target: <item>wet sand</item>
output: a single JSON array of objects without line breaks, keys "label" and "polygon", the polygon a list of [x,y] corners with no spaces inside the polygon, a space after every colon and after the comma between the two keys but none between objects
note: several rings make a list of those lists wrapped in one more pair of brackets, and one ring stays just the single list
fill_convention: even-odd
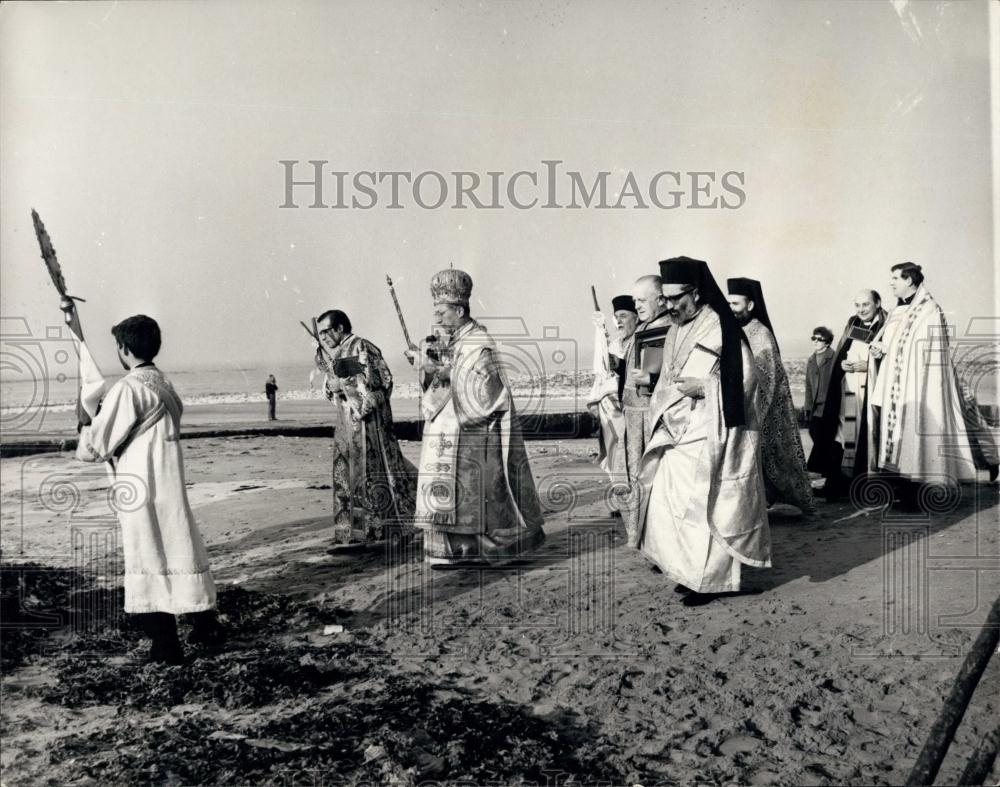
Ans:
[{"label": "wet sand", "polygon": [[[143,646],[135,635],[76,637],[98,655],[92,663],[74,649],[74,635],[53,636],[3,677],[4,783],[106,782],[132,772],[135,780],[309,783],[295,769],[311,762],[342,762],[323,778],[448,781],[471,772],[471,762],[482,760],[506,783],[529,770],[529,738],[574,750],[551,761],[576,770],[578,782],[611,775],[619,783],[898,784],[904,780],[1000,585],[997,486],[964,485],[961,499],[931,501],[935,514],[905,516],[825,502],[812,520],[779,511],[771,518],[774,569],[745,572],[748,594],[688,609],[670,584],[624,543],[620,525],[606,515],[607,478],[590,462],[594,441],[536,441],[527,446],[546,514],[547,544],[522,565],[482,571],[432,571],[420,561],[419,547],[400,553],[352,550],[328,555],[330,443],[323,438],[229,437],[184,441],[190,497],[227,604],[263,599],[257,619],[230,612],[233,643],[223,652],[202,654],[181,672],[133,665]],[[51,454],[0,462],[3,562],[96,568],[105,535],[114,532],[103,471]],[[442,708],[486,736],[483,706],[527,731],[525,740],[483,753],[451,754],[419,707],[406,712],[405,733],[367,731],[344,744],[355,753],[338,754],[316,738],[319,720],[376,697],[426,696],[426,708]],[[954,784],[972,749],[997,720],[1000,665],[993,659],[937,782]],[[253,665],[320,664],[342,666],[338,680],[253,693]],[[162,691],[184,678],[192,688],[166,702]],[[81,490],[77,499],[55,494],[62,480]],[[403,452],[415,462],[420,445],[405,441]],[[322,633],[331,622],[344,627],[342,633]],[[219,689],[197,689],[199,676]]]}]

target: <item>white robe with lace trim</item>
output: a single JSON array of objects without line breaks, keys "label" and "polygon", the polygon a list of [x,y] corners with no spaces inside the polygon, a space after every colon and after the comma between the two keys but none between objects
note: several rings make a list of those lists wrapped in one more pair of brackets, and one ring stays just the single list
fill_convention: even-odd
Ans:
[{"label": "white robe with lace trim", "polygon": [[215,607],[215,587],[209,568],[206,550],[187,498],[179,433],[182,404],[171,384],[156,367],[136,368],[110,388],[90,426],[82,428],[76,458],[90,462],[107,461],[112,485],[111,501],[121,524],[125,569],[125,611],[129,613],[165,612],[182,615]]}]

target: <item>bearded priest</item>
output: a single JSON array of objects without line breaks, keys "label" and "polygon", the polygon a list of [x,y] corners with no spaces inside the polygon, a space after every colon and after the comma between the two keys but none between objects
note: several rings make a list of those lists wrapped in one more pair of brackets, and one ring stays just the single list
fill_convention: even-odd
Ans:
[{"label": "bearded priest", "polygon": [[760,465],[760,434],[756,401],[757,381],[753,357],[743,332],[705,262],[681,256],[660,262],[664,301],[673,326],[666,334],[660,377],[650,403],[650,419],[654,426],[640,467],[640,548],[644,556],[678,585],[687,607],[709,603],[720,595],[741,590],[741,566],[771,567],[771,553],[764,483]]}]

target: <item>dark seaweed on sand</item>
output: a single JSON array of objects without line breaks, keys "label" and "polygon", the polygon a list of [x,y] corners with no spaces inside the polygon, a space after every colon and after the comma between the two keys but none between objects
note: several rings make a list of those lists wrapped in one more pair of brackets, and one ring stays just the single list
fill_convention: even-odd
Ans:
[{"label": "dark seaweed on sand", "polygon": [[[565,715],[541,718],[516,705],[478,699],[466,691],[431,684],[414,677],[384,654],[375,656],[363,647],[364,631],[342,641],[305,642],[301,633],[318,630],[325,623],[350,619],[350,611],[298,602],[288,597],[229,587],[219,593],[219,613],[230,642],[218,649],[192,649],[189,663],[181,667],[140,664],[145,645],[121,615],[61,641],[49,665],[57,678],[47,686],[29,689],[46,702],[76,708],[100,705],[117,706],[120,720],[90,733],[60,737],[38,761],[39,775],[55,783],[90,779],[102,783],[209,784],[414,784],[420,781],[573,784],[624,783],[621,773],[608,761],[614,758],[612,747],[596,730]],[[82,578],[72,573],[23,566],[16,582],[4,573],[4,608],[16,613],[15,600],[29,594],[32,610],[62,613],[72,609]],[[13,666],[42,651],[41,643],[51,631],[16,640],[9,657]]]},{"label": "dark seaweed on sand", "polygon": [[292,713],[249,725],[225,728],[203,716],[188,716],[154,730],[131,726],[61,740],[49,754],[52,764],[74,759],[79,773],[110,782],[132,781],[227,784],[266,783],[305,784],[411,783],[424,780],[515,783],[520,781],[555,784],[624,783],[621,773],[606,761],[611,747],[589,732],[587,745],[582,730],[573,730],[571,721],[542,719],[512,705],[475,700],[466,696],[441,696],[440,688],[397,675],[350,698],[314,700]]}]

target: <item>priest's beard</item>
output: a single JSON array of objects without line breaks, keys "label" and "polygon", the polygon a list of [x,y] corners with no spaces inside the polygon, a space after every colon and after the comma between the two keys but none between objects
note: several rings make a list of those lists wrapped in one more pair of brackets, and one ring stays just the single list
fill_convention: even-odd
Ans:
[{"label": "priest's beard", "polygon": [[744,311],[740,313],[733,312],[738,324],[742,327],[747,325],[753,318],[752,313],[748,311]]}]

